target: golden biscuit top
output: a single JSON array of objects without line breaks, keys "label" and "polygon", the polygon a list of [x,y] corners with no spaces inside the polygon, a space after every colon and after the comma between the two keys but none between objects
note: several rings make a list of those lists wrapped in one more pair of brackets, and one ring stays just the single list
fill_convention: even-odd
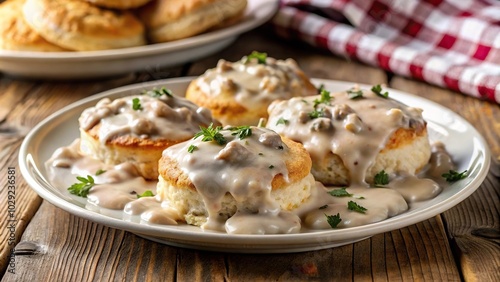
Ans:
[{"label": "golden biscuit top", "polygon": [[31,28],[24,19],[22,12],[22,7],[25,1],[23,0],[9,0],[0,4],[0,28],[1,40],[7,45],[11,43],[18,46],[22,45],[39,47],[42,50],[64,51],[65,50],[48,42]]},{"label": "golden biscuit top", "polygon": [[97,37],[121,37],[129,35],[133,36],[144,32],[144,28],[142,24],[131,12],[125,11],[111,10],[103,9],[85,2],[76,0],[27,0],[30,5],[25,7],[25,14],[33,14],[32,22],[41,21],[52,27],[54,29],[66,32],[89,35]]}]

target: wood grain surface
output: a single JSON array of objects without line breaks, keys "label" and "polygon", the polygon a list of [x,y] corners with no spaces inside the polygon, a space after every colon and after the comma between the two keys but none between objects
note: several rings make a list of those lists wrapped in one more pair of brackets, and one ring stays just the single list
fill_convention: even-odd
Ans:
[{"label": "wood grain surface", "polygon": [[[279,41],[262,28],[242,36],[232,45],[222,51],[207,58],[176,68],[155,68],[139,73],[111,79],[76,82],[32,81],[2,76],[0,80],[0,178],[6,179],[8,166],[16,168],[16,241],[20,242],[15,250],[36,250],[35,254],[20,254],[15,257],[15,274],[8,272],[10,248],[8,242],[7,221],[0,220],[1,231],[0,268],[3,274],[2,281],[302,281],[306,280],[321,281],[500,281],[499,216],[499,165],[494,165],[487,179],[473,195],[455,207],[438,216],[408,227],[377,235],[365,240],[341,247],[309,252],[285,254],[238,254],[209,252],[173,247],[149,241],[131,233],[103,226],[72,215],[40,199],[23,180],[17,167],[17,154],[23,138],[33,126],[58,109],[87,96],[122,85],[184,75],[196,76],[215,66],[218,59],[237,60],[254,50],[265,52],[276,58],[294,58],[310,77],[351,81],[370,84],[385,83],[391,87],[413,93],[442,104],[464,117],[482,133],[490,147],[494,160],[500,159],[500,109],[498,105],[486,102],[420,82],[398,77],[388,80],[385,73],[375,68],[341,58],[299,43]],[[2,204],[7,202],[6,186],[0,186],[0,200]],[[1,208],[0,215],[2,219],[7,218],[7,208]]]}]

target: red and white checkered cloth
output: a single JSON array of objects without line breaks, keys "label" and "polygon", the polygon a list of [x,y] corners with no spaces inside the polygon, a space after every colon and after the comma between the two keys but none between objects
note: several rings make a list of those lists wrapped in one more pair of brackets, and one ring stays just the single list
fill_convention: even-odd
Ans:
[{"label": "red and white checkered cloth", "polygon": [[495,0],[281,0],[281,7],[272,22],[278,34],[288,38],[298,38],[312,45],[327,49],[337,55],[350,57],[381,68],[399,75],[416,78],[430,83],[455,90],[476,97],[500,103],[500,2]]}]

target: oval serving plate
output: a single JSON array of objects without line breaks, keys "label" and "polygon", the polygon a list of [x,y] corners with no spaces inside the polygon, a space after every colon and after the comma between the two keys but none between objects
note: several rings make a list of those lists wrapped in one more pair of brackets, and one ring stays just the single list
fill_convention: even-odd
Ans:
[{"label": "oval serving plate", "polygon": [[[232,235],[201,230],[197,227],[185,225],[171,226],[155,226],[136,223],[86,210],[83,203],[67,192],[65,187],[55,187],[48,183],[44,163],[58,147],[69,145],[74,139],[79,137],[78,124],[78,117],[85,108],[92,106],[99,100],[105,97],[115,98],[139,93],[144,90],[163,86],[178,94],[184,93],[192,77],[181,78],[169,79],[127,86],[111,90],[83,99],[64,108],[45,119],[30,132],[22,143],[19,155],[21,173],[27,182],[40,196],[56,206],[75,215],[107,226],[132,232],[138,235],[154,241],[170,245],[204,250],[249,253],[276,253],[309,251],[339,246],[355,242],[377,234],[405,227],[430,218],[456,205],[475,191],[487,175],[490,163],[490,152],[482,136],[464,119],[447,108],[423,98],[392,89],[388,89],[391,97],[408,105],[424,109],[423,115],[427,121],[431,142],[438,141],[443,142],[457,165],[457,171],[469,170],[469,174],[466,178],[447,187],[436,197],[427,201],[411,204],[408,211],[400,215],[375,223],[362,226],[342,229],[316,231],[308,233],[268,235]],[[312,79],[316,85],[323,84],[326,89],[335,92],[351,88],[354,83],[319,79]],[[364,88],[371,88],[367,85],[359,85]]]},{"label": "oval serving plate", "polygon": [[0,50],[0,71],[11,75],[34,78],[51,79],[83,79],[114,76],[131,72],[179,65],[199,59],[214,53],[226,47],[236,40],[239,35],[261,25],[267,21],[276,13],[278,6],[278,0],[248,0],[248,5],[242,20],[234,25],[195,36],[170,42],[153,44],[128,48],[95,51],[77,52],[35,52]]}]

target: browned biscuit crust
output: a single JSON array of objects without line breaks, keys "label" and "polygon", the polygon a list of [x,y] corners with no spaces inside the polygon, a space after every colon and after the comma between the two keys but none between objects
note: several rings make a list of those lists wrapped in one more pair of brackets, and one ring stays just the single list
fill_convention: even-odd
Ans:
[{"label": "browned biscuit crust", "polygon": [[59,52],[68,51],[68,50],[49,42],[42,37],[29,26],[24,19],[22,11],[22,7],[25,1],[23,0],[9,0],[0,4],[0,49],[8,50],[25,51]]},{"label": "browned biscuit crust", "polygon": [[111,49],[129,47],[143,45],[146,43],[144,35],[144,27],[140,21],[129,11],[120,11],[103,9],[85,2],[76,0],[27,0],[23,8],[23,13],[28,24],[48,41],[72,50],[82,51]]},{"label": "browned biscuit crust", "polygon": [[170,41],[188,37],[198,34],[220,25],[224,25],[230,22],[234,22],[242,17],[247,3],[247,0],[154,0],[140,9],[138,14],[148,29],[148,36],[151,41],[156,43]]}]

